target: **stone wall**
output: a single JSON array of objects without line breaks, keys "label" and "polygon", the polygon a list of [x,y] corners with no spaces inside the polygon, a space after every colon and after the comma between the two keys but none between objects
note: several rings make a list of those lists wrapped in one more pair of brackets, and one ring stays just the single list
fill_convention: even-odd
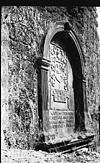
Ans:
[{"label": "stone wall", "polygon": [[1,69],[2,81],[1,79],[2,93],[2,140],[5,140],[7,146],[17,148],[21,148],[26,149],[33,148],[35,142],[38,138],[39,133],[38,128],[38,102],[37,89],[37,75],[34,63],[38,57],[42,56],[42,52],[43,48],[42,44],[48,29],[51,22],[53,23],[57,21],[69,21],[78,38],[80,42],[85,59],[85,68],[84,66],[86,80],[86,84],[87,104],[89,112],[92,117],[90,122],[93,127],[93,120],[96,121],[96,117],[93,116],[96,111],[98,107],[100,99],[100,82],[99,78],[100,74],[99,66],[100,54],[98,50],[98,44],[97,25],[96,18],[97,16],[95,7],[76,7],[72,8],[66,7],[40,7],[22,6],[18,7],[14,6],[9,7],[2,7],[1,32],[2,39],[1,53],[2,51],[1,60],[2,65]]}]

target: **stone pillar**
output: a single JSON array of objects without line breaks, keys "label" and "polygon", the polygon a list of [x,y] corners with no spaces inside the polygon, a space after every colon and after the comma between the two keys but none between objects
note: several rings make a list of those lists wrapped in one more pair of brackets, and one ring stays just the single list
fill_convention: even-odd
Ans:
[{"label": "stone pillar", "polygon": [[84,103],[84,112],[87,112],[88,111],[87,107],[87,103],[86,92],[86,79],[84,79],[82,80],[83,86],[83,91]]},{"label": "stone pillar", "polygon": [[83,84],[83,94],[84,106],[84,110],[85,124],[85,129],[86,129],[88,122],[88,112],[87,103],[86,90],[86,79],[83,78],[82,82]]},{"label": "stone pillar", "polygon": [[98,117],[99,121],[99,146],[100,144],[100,104],[98,109],[99,111],[99,119]]},{"label": "stone pillar", "polygon": [[41,131],[44,135],[44,133],[48,128],[48,119],[49,121],[48,114],[48,70],[50,62],[50,61],[44,58],[39,58],[37,63],[39,64],[37,64],[38,68],[38,106],[39,122],[39,127],[40,133]]},{"label": "stone pillar", "polygon": [[9,44],[9,32],[8,28],[6,24],[3,24],[1,30],[1,148],[6,148],[5,141],[4,142],[5,137],[4,134],[4,130],[6,133],[6,130],[9,126],[9,116],[8,101],[8,54],[10,53]]}]

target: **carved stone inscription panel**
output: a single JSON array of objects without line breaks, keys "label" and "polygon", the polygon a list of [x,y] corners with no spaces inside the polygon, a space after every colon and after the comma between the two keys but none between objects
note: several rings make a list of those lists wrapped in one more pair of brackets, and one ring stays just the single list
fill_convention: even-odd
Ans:
[{"label": "carved stone inscription panel", "polygon": [[49,95],[48,93],[49,99],[48,103],[49,113],[49,130],[51,134],[51,131],[54,136],[53,135],[53,139],[66,137],[67,135],[72,133],[74,128],[75,123],[74,106],[74,102],[73,83],[73,78],[72,69],[69,61],[66,54],[65,53],[62,48],[54,44],[50,44],[49,51],[49,55],[51,63],[50,66],[48,74],[48,89]]}]

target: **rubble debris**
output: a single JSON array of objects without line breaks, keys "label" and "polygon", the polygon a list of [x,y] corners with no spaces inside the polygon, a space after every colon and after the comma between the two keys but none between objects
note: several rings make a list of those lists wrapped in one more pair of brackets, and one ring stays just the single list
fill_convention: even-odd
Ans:
[{"label": "rubble debris", "polygon": [[91,162],[95,163],[99,163],[100,161],[100,153],[96,152],[92,151],[94,152],[89,151],[88,148],[83,148],[83,149],[70,153],[63,154],[59,153],[50,153],[44,152],[40,150],[39,151],[31,150],[10,149],[10,150],[5,149],[1,150],[1,154],[2,158],[1,156],[2,163],[67,163],[65,162],[69,163],[71,162],[74,163],[88,163],[86,162],[93,163]]}]

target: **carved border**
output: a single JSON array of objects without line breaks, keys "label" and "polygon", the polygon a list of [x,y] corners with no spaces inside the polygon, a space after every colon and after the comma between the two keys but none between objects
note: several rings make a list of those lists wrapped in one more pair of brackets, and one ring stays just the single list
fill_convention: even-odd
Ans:
[{"label": "carved border", "polygon": [[[43,93],[45,92],[44,89],[48,89],[47,87],[47,83],[46,86],[44,81],[43,83],[42,75],[44,76],[45,74],[45,78],[46,80],[48,75],[49,61],[50,63],[49,58],[49,46],[52,39],[56,33],[61,32],[61,31],[66,33],[70,36],[74,43],[77,49],[80,59],[82,71],[82,78],[80,79],[82,83],[83,95],[83,103],[84,107],[83,105],[84,110],[83,112],[87,111],[86,93],[86,84],[84,74],[84,63],[85,61],[81,46],[80,45],[79,41],[76,34],[75,33],[74,29],[73,29],[69,23],[70,22],[58,22],[54,23],[50,23],[50,25],[46,36],[44,41],[43,56],[41,59],[38,59],[38,62],[40,66],[39,67],[41,72],[41,84],[42,88],[41,89],[41,94],[40,92],[42,99],[41,98],[42,101],[40,102],[42,106],[41,105],[42,109],[41,107],[42,114],[49,114],[43,110],[48,110],[48,108],[44,109],[44,107],[45,103],[47,107],[47,102],[44,100],[43,99],[45,99],[44,94],[45,96],[47,95]],[[43,122],[44,118],[42,116],[42,124],[44,124]],[[81,121],[79,127],[81,128]],[[81,107],[81,112],[79,114],[82,112],[82,108]],[[84,127],[84,124],[83,125]],[[44,129],[44,126],[43,127]]]},{"label": "carved border", "polygon": [[49,55],[48,51],[49,49],[49,45],[52,39],[56,33],[62,31],[66,31],[67,34],[69,34],[75,44],[75,45],[77,48],[79,55],[81,63],[82,68],[82,72],[83,78],[85,78],[84,75],[84,65],[85,59],[83,54],[82,49],[81,47],[75,31],[74,30],[74,29],[69,22],[55,22],[57,23],[52,23],[49,25],[49,29],[45,38],[44,45],[43,58],[49,59]]}]

